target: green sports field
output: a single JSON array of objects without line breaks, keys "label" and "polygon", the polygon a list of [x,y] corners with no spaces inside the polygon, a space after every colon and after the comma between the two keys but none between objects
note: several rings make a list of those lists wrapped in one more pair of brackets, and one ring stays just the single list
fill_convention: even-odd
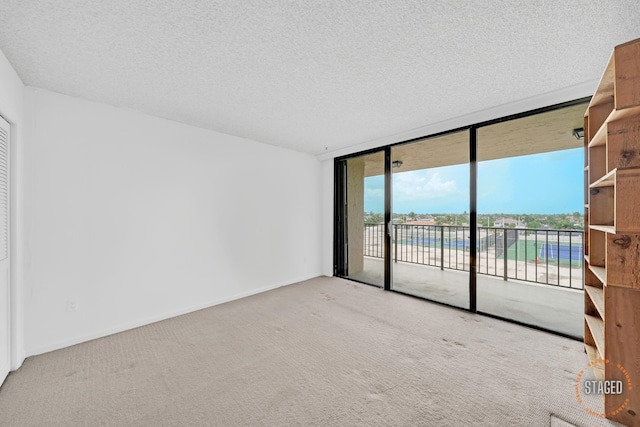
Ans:
[{"label": "green sports field", "polygon": [[[539,239],[536,244],[535,239],[531,240],[527,239],[527,241],[521,240],[509,246],[507,253],[508,259],[512,260],[517,258],[518,261],[525,261],[534,262],[538,259],[541,249],[546,242]],[[573,267],[578,267],[582,265],[582,259],[573,259],[570,261],[567,259],[560,259],[554,258],[549,260],[549,265],[569,265],[570,262]],[[546,259],[540,257],[540,263],[546,263]],[[570,246],[581,246],[580,243],[574,243]],[[568,246],[568,243],[562,242],[561,245]],[[550,242],[550,246],[554,246],[554,242]],[[503,259],[502,254],[497,258]]]}]

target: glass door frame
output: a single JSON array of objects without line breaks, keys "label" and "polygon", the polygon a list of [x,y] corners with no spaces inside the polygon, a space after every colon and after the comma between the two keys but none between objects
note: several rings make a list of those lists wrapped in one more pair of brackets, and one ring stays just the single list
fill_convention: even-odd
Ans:
[{"label": "glass door frame", "polygon": [[398,145],[405,144],[463,131],[467,131],[469,136],[469,188],[470,235],[469,308],[464,308],[417,296],[428,301],[496,318],[573,339],[578,338],[554,331],[488,313],[477,311],[477,221],[478,163],[477,158],[478,150],[477,141],[478,129],[483,127],[539,114],[589,102],[591,96],[581,98],[469,125],[380,147],[334,158],[334,276],[347,278],[344,262],[345,258],[345,216],[346,190],[345,171],[347,159],[377,152],[384,152],[385,157],[384,172],[384,204],[385,208],[384,217],[384,289],[396,292],[392,287],[392,257],[391,250],[392,236],[392,165],[391,148]]},{"label": "glass door frame", "polygon": [[[390,259],[391,255],[391,231],[392,227],[391,204],[391,145],[385,148],[369,150],[355,154],[334,159],[334,267],[333,272],[335,276],[359,281],[348,277],[348,245],[347,190],[347,159],[383,152],[384,156],[384,228],[383,233],[384,241],[384,280],[382,288],[386,290],[391,290],[392,274]],[[375,286],[369,283],[361,282],[368,285]]]}]

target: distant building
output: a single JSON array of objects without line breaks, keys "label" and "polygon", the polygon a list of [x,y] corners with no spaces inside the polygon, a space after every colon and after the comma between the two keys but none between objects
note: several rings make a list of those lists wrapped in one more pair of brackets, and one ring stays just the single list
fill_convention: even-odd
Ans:
[{"label": "distant building", "polygon": [[525,227],[525,223],[521,221],[511,218],[505,218],[497,220],[494,223],[494,227],[510,227],[521,228]]},{"label": "distant building", "polygon": [[436,221],[434,220],[419,220],[415,221],[406,221],[405,224],[407,225],[426,226],[436,225]]}]

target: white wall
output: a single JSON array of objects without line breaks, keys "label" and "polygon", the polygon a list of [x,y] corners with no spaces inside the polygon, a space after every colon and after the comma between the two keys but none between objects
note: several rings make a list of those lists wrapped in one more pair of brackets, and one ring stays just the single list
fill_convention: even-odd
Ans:
[{"label": "white wall", "polygon": [[22,247],[22,201],[22,161],[25,130],[24,115],[24,88],[23,83],[2,52],[0,50],[0,113],[11,125],[11,213],[11,228],[10,232],[11,246],[11,314],[12,318],[11,329],[11,369],[17,369],[22,363],[25,356],[23,339],[23,317],[22,270],[23,266]]},{"label": "white wall", "polygon": [[[30,262],[26,286],[29,294],[26,310],[25,349],[30,356],[192,310],[322,274],[322,190],[320,163],[315,157],[136,113],[36,89],[26,88],[26,108],[32,124],[26,168],[28,241]],[[69,301],[77,301],[77,311],[67,311]]]}]

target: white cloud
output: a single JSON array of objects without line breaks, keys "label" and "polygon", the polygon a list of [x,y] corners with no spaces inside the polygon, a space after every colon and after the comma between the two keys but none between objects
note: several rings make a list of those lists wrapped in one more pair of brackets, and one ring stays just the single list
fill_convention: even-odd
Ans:
[{"label": "white cloud", "polygon": [[440,172],[434,171],[417,171],[413,172],[399,173],[394,175],[394,185],[393,192],[395,200],[401,201],[432,199],[444,197],[450,195],[455,194],[459,191],[456,180],[443,178]]},{"label": "white cloud", "polygon": [[364,193],[365,199],[372,200],[384,200],[384,189],[374,188],[365,188]]}]

